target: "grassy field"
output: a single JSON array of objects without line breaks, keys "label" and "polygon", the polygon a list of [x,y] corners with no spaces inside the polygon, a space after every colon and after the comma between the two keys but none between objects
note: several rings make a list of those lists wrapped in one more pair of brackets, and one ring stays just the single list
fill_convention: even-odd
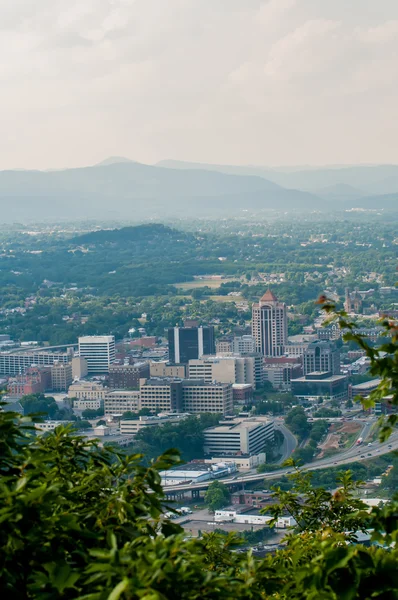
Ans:
[{"label": "grassy field", "polygon": [[237,281],[237,279],[235,278],[214,279],[208,278],[201,279],[196,279],[186,282],[173,284],[178,288],[183,290],[201,288],[206,286],[212,289],[218,288],[222,283],[226,283],[232,281]]},{"label": "grassy field", "polygon": [[207,298],[208,300],[212,300],[216,302],[240,302],[244,300],[245,299],[240,296],[225,296],[221,295],[219,296],[216,295],[212,296],[208,296]]}]

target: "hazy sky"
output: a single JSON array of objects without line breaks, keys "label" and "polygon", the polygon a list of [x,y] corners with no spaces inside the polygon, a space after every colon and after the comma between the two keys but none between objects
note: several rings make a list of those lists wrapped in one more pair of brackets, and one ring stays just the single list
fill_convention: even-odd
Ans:
[{"label": "hazy sky", "polygon": [[46,168],[90,165],[110,155],[122,155],[146,163],[168,158],[224,163],[273,165],[375,162],[398,162],[398,0],[0,0],[0,134],[0,169],[19,167]]}]

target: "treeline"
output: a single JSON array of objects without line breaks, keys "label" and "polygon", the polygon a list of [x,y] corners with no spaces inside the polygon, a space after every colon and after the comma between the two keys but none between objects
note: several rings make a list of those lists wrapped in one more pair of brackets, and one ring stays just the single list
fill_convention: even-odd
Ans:
[{"label": "treeline", "polygon": [[134,452],[144,453],[146,460],[154,459],[170,448],[174,448],[180,450],[182,461],[189,461],[196,458],[203,458],[204,455],[203,450],[204,437],[203,432],[206,428],[217,425],[222,415],[204,413],[197,416],[191,416],[176,424],[166,424],[159,427],[150,427],[142,428],[136,435],[129,452],[133,449]]}]

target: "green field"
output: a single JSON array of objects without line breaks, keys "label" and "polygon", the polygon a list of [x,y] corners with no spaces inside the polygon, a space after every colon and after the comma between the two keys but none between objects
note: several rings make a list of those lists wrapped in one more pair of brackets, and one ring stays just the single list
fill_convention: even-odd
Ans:
[{"label": "green field", "polygon": [[237,281],[237,278],[228,278],[218,279],[205,278],[201,279],[196,279],[186,282],[173,284],[179,289],[183,289],[183,290],[200,288],[206,286],[212,289],[218,288],[222,283],[226,283],[232,281]]}]

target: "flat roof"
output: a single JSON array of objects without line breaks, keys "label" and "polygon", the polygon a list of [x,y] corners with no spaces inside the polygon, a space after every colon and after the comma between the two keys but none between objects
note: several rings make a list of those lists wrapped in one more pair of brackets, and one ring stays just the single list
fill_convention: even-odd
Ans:
[{"label": "flat roof", "polygon": [[257,421],[246,421],[248,422],[243,422],[227,424],[223,424],[211,427],[204,430],[205,434],[209,432],[215,433],[219,433],[238,432],[244,430],[252,430],[258,427],[262,427],[270,423],[266,423]]},{"label": "flat roof", "polygon": [[[290,383],[299,382],[306,382],[310,383],[315,381],[318,382],[333,382],[346,379],[348,378],[344,375],[332,375],[329,377],[321,378],[317,379],[315,378],[311,378],[309,379],[304,376],[299,378],[292,379]],[[311,373],[311,375],[316,375],[316,373]]]},{"label": "flat roof", "polygon": [[381,380],[382,379],[376,378],[378,379],[368,380],[368,381],[353,385],[352,388],[354,390],[365,390],[371,388],[375,388],[380,384]]}]

